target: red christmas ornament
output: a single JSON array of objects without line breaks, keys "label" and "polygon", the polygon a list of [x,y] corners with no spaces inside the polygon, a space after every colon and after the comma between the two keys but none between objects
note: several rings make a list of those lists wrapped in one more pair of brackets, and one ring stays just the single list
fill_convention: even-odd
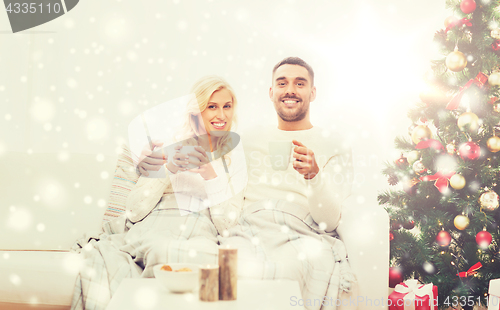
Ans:
[{"label": "red christmas ornament", "polygon": [[494,51],[499,51],[500,49],[500,40],[495,40],[492,44],[491,46]]},{"label": "red christmas ornament", "polygon": [[450,244],[451,240],[451,235],[446,231],[443,230],[439,232],[436,237],[436,240],[439,246],[443,247],[447,247]]},{"label": "red christmas ornament", "polygon": [[403,281],[403,277],[401,268],[399,267],[390,267],[389,272],[389,287],[393,288],[398,284],[399,284]]},{"label": "red christmas ornament", "polygon": [[481,155],[481,151],[480,146],[473,142],[466,142],[459,147],[459,154],[463,160],[467,161],[476,160]]},{"label": "red christmas ornament", "polygon": [[403,225],[403,229],[404,228],[408,230],[410,230],[414,228],[415,226],[415,221],[412,219],[408,219],[407,222],[406,221]]},{"label": "red christmas ornament", "polygon": [[474,0],[463,0],[460,5],[460,9],[461,9],[463,13],[468,14],[474,12],[476,8],[476,4]]},{"label": "red christmas ornament", "polygon": [[455,25],[457,24],[458,20],[458,18],[454,16],[450,16],[445,19],[444,24],[446,28],[450,27],[450,28]]},{"label": "red christmas ornament", "polygon": [[402,156],[395,161],[395,165],[399,168],[402,169],[406,168],[409,164],[408,163],[407,158],[402,155],[400,155]]},{"label": "red christmas ornament", "polygon": [[394,236],[393,232],[390,232],[389,235],[389,240],[392,241],[394,240]]},{"label": "red christmas ornament", "polygon": [[479,246],[483,248],[487,247],[491,244],[492,240],[492,236],[489,232],[485,231],[481,231],[476,234],[476,242]]}]

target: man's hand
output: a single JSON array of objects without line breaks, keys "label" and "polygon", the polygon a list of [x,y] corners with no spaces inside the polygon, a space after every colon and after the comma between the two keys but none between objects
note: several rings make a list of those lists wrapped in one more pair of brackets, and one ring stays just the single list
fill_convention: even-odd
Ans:
[{"label": "man's hand", "polygon": [[295,160],[293,164],[294,169],[304,176],[305,179],[311,179],[315,177],[319,172],[319,168],[317,164],[314,156],[314,152],[310,149],[309,149],[304,145],[300,142],[296,140],[292,141],[295,146],[293,156]]},{"label": "man's hand", "polygon": [[[144,147],[139,158],[139,163],[137,166],[137,171],[141,174],[145,176],[149,176],[148,170],[153,171],[158,171],[163,164],[167,162],[168,156],[160,147],[163,145],[163,142],[160,142],[156,140],[152,141],[153,149],[152,152],[149,145]],[[156,149],[154,148],[159,147]]]}]

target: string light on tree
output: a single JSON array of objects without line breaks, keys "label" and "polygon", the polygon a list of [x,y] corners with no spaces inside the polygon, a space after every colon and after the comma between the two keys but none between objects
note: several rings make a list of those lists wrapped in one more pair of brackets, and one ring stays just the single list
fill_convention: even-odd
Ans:
[{"label": "string light on tree", "polygon": [[448,154],[452,155],[456,154],[457,150],[455,145],[454,143],[450,143],[446,145],[446,150]]},{"label": "string light on tree", "polygon": [[423,269],[426,273],[431,275],[435,273],[436,271],[436,269],[434,265],[430,262],[427,261],[423,263],[422,267]]},{"label": "string light on tree", "polygon": [[468,54],[466,55],[467,65],[469,67],[474,67],[476,63],[477,59],[476,58],[473,54]]}]

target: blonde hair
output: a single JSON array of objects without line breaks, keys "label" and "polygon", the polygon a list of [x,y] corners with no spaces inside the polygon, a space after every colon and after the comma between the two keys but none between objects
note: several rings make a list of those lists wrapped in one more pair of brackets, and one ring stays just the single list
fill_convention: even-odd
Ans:
[{"label": "blonde hair", "polygon": [[[179,136],[182,137],[182,140],[187,140],[186,145],[197,145],[196,137],[207,133],[204,127],[204,123],[201,119],[201,113],[207,108],[209,100],[214,93],[223,89],[229,90],[232,98],[232,106],[235,110],[237,106],[237,99],[231,86],[223,79],[217,76],[205,76],[197,81],[193,86],[191,92],[194,96],[193,100],[190,100],[187,105],[187,110],[186,117]],[[220,155],[227,153],[233,148],[232,144],[233,142],[230,134],[226,134],[219,138],[213,148],[215,153]],[[229,132],[236,122],[236,112],[233,115],[232,121],[227,131]]]}]

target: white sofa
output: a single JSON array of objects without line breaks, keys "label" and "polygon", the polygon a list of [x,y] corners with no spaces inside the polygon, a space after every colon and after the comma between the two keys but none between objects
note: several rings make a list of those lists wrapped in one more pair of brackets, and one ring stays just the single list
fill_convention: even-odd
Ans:
[{"label": "white sofa", "polygon": [[[114,157],[97,156],[93,154],[30,154],[14,152],[6,152],[0,156],[2,172],[0,180],[1,196],[0,218],[4,219],[4,224],[0,226],[0,309],[69,309],[79,264],[79,255],[69,252],[72,243],[85,232],[98,231],[108,206],[118,155]],[[347,248],[350,262],[358,280],[360,309],[387,309],[383,306],[377,307],[372,301],[386,299],[388,294],[389,244],[389,220],[386,212],[376,204],[375,196],[369,203],[361,204],[356,203],[356,194],[345,204],[342,214],[342,221],[338,231]]]}]

